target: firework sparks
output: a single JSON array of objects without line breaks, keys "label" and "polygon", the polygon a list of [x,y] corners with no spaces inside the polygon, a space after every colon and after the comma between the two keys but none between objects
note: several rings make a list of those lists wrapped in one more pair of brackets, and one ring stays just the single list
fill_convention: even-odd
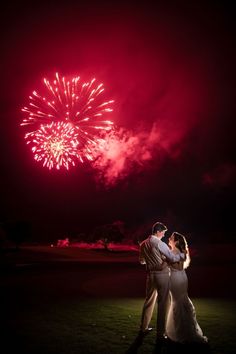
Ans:
[{"label": "firework sparks", "polygon": [[[69,128],[73,126],[73,136],[76,135],[77,146],[80,150],[77,154],[81,163],[84,159],[93,160],[93,149],[100,141],[99,136],[101,132],[110,132],[113,128],[113,122],[107,119],[107,115],[114,111],[111,107],[114,100],[104,101],[103,96],[104,89],[103,84],[97,84],[95,78],[86,83],[82,83],[79,76],[68,80],[56,73],[55,78],[52,82],[44,78],[45,91],[43,95],[34,90],[29,99],[29,106],[22,109],[26,116],[21,125],[34,127],[35,130],[25,135],[27,140],[32,137],[40,137],[40,143],[37,143],[41,146],[43,142],[43,136],[48,136],[50,128],[56,133],[54,139],[63,141],[68,140]],[[54,144],[58,147],[58,151],[63,151],[63,154],[60,153],[56,154],[51,147],[49,149],[50,153],[46,160],[45,164],[50,168],[54,166],[61,166],[61,162],[56,161],[59,157],[66,153],[65,146],[60,150],[58,142]],[[54,128],[59,126],[62,134],[59,138],[59,128]],[[41,160],[40,154],[37,154],[37,160]],[[71,155],[70,151],[67,151],[67,156]],[[67,129],[67,134],[62,130]],[[70,148],[70,143],[65,145]],[[72,138],[72,146],[75,142]]]},{"label": "firework sparks", "polygon": [[54,123],[52,122],[51,124],[41,125],[39,129],[33,132],[29,133],[25,135],[25,139],[27,140],[27,144],[30,144],[36,161],[41,161],[43,165],[50,169],[55,167],[55,168],[59,169],[62,167],[69,169],[70,164],[71,165],[75,166],[76,162],[81,158],[78,152],[78,147],[79,143],[78,139],[78,134],[75,129],[70,123],[66,123],[60,122]]}]

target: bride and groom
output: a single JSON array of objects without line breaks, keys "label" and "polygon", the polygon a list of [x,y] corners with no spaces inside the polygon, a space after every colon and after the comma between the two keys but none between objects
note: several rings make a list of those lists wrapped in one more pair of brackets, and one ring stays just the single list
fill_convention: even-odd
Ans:
[{"label": "bride and groom", "polygon": [[[173,233],[169,239],[169,244],[170,248],[161,240],[167,230],[164,224],[157,222],[153,226],[151,235],[140,244],[140,264],[146,264],[147,275],[146,290],[146,298],[143,306],[140,330],[141,334],[146,335],[151,329],[149,325],[156,302],[157,304],[157,345],[162,344],[167,340],[182,343],[189,343],[193,342],[206,343],[207,339],[203,334],[196,318],[195,308],[188,296],[188,280],[184,269],[189,265],[190,261],[188,246],[184,236],[176,232]],[[169,297],[171,301],[169,306]]]}]

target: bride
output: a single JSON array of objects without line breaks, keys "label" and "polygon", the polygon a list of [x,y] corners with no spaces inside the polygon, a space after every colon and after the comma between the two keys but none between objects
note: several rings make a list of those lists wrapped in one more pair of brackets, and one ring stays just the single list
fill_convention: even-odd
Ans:
[{"label": "bride", "polygon": [[188,266],[190,262],[190,259],[188,247],[185,237],[177,232],[174,232],[169,239],[169,244],[173,252],[177,254],[181,252],[186,252],[186,260],[173,263],[169,265],[171,270],[170,279],[170,283],[171,303],[167,318],[166,329],[166,333],[167,337],[176,342],[185,343],[196,342],[201,343],[205,343],[209,340],[204,335],[197,321],[196,316],[195,309],[192,302],[188,296],[188,279],[185,270]]}]

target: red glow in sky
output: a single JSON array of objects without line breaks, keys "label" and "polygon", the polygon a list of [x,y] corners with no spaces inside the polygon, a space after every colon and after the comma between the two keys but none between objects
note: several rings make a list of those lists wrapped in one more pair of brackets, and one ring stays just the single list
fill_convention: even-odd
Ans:
[{"label": "red glow in sky", "polygon": [[[77,228],[78,224],[90,226],[119,219],[135,224],[166,217],[194,230],[220,229],[235,228],[229,205],[235,200],[235,100],[236,24],[231,5],[224,1],[192,1],[114,2],[102,1],[45,2],[37,0],[33,2],[5,2],[2,21],[4,28],[2,48],[2,117],[1,121],[2,163],[1,183],[4,188],[2,199],[2,218],[23,218],[33,220],[40,235],[50,235],[54,228]],[[68,162],[69,172],[53,158],[53,166],[50,172],[43,168],[44,159],[34,163],[31,149],[40,145],[33,142],[33,135],[28,135],[29,145],[24,144],[24,133],[37,134],[41,127],[58,123],[73,124],[80,151],[68,155],[75,164]],[[30,123],[19,128],[21,117],[18,110],[24,103],[24,123]],[[78,101],[79,107],[73,94],[74,89],[84,93]],[[104,116],[95,116],[98,106]],[[106,90],[96,95],[101,90],[100,83],[104,83]],[[50,145],[54,148],[63,145],[57,142]],[[103,108],[114,108],[114,112],[106,112]],[[44,230],[38,230],[42,223],[44,219]],[[47,76],[46,80],[39,85],[41,78]],[[90,98],[88,89],[95,90]],[[114,100],[103,107],[99,105]],[[113,188],[103,189],[104,184]],[[91,84],[93,76],[98,79]],[[57,77],[52,73],[62,73]],[[113,125],[104,122],[113,121]],[[119,128],[114,132],[114,125]]]}]

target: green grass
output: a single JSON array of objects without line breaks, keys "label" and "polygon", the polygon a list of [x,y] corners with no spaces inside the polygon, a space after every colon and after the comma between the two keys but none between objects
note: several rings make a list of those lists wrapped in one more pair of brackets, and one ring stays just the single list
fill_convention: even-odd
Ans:
[{"label": "green grass", "polygon": [[[116,354],[125,353],[131,345],[137,335],[139,324],[141,311],[143,303],[143,299],[97,299],[81,300],[69,302],[56,300],[52,303],[44,302],[38,302],[37,306],[31,303],[31,305],[24,305],[21,310],[18,309],[14,317],[8,319],[10,328],[17,328],[17,334],[15,341],[25,354],[55,354],[88,354],[93,353]],[[205,335],[209,338],[211,350],[213,354],[227,354],[236,352],[236,339],[234,335],[235,326],[234,315],[236,308],[236,302],[224,300],[208,299],[193,299],[197,314],[198,321]],[[142,354],[147,353],[152,353],[155,341],[155,330],[144,339],[143,345],[139,347],[138,353]],[[151,324],[155,327],[156,312]]]}]

